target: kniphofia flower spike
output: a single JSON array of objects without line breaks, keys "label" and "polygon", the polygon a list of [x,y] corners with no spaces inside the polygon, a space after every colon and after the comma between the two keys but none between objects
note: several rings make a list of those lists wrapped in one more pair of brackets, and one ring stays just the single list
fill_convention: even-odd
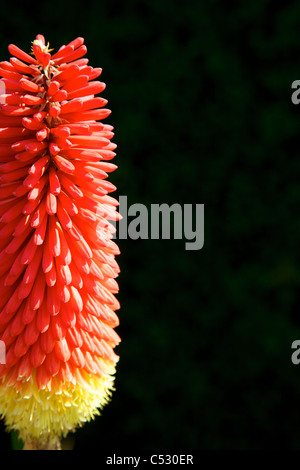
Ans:
[{"label": "kniphofia flower spike", "polygon": [[14,45],[9,45],[10,61],[0,62],[0,74],[5,91],[0,97],[0,336],[6,347],[6,364],[0,365],[0,411],[8,428],[17,430],[28,447],[44,447],[93,417],[107,401],[113,388],[113,376],[118,358],[113,350],[120,340],[114,329],[119,323],[115,311],[120,306],[114,295],[119,290],[115,278],[120,272],[114,256],[119,253],[117,245],[112,240],[115,229],[110,221],[118,220],[117,201],[109,195],[116,188],[105,179],[117,167],[108,161],[114,157],[115,144],[111,142],[113,126],[99,122],[110,114],[104,98],[93,96],[104,90],[105,84],[96,80],[101,73],[101,68],[92,68],[84,56],[87,50],[82,38],[78,38],[51,55],[43,35],[38,35],[33,43],[31,56]]}]

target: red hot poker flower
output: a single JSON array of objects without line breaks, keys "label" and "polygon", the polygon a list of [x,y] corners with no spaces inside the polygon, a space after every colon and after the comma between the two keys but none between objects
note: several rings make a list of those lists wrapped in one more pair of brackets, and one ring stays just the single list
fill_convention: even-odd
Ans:
[{"label": "red hot poker flower", "polygon": [[120,271],[114,257],[119,251],[113,240],[114,226],[108,220],[118,220],[117,201],[108,194],[116,189],[106,178],[117,167],[109,162],[115,155],[114,150],[112,126],[99,122],[110,114],[104,98],[94,96],[104,90],[105,84],[97,80],[102,69],[89,66],[84,56],[87,50],[82,38],[78,38],[51,55],[43,35],[38,35],[33,43],[31,56],[14,45],[9,45],[10,61],[0,62],[0,74],[5,91],[0,98],[0,206],[0,339],[7,345],[6,364],[0,366],[0,411],[8,427],[17,429],[28,446],[47,446],[47,442],[60,437],[94,416],[107,401],[112,387],[117,357],[113,350],[120,340],[114,329],[119,323],[115,311],[120,306],[114,295],[119,290],[115,279]]}]

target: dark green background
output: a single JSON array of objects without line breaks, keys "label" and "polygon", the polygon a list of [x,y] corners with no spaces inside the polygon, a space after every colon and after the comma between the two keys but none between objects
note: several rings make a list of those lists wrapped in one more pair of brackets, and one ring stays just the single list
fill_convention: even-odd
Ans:
[{"label": "dark green background", "polygon": [[[1,59],[8,60],[7,44],[14,43],[29,51],[31,42],[38,33],[44,34],[55,49],[78,36],[85,36],[91,66],[102,66],[107,88],[103,94],[113,112],[107,121],[115,127],[118,154],[115,161],[120,168],[110,178],[118,187],[117,195],[128,195],[128,203],[205,203],[205,245],[201,251],[185,251],[183,240],[124,240],[119,242],[122,253],[118,260],[122,271],[119,279],[121,304],[119,333],[123,340],[117,351],[120,356],[113,399],[100,417],[77,432],[70,442],[76,450],[167,449],[174,452],[180,449],[300,449],[300,368],[291,363],[291,343],[300,337],[299,259],[300,225],[300,108],[291,103],[291,83],[300,77],[300,2],[287,2],[279,8],[271,1],[232,1],[229,9],[224,1],[108,1],[38,2],[28,6],[7,5],[0,33]],[[7,448],[10,439],[2,430],[0,448]]]}]

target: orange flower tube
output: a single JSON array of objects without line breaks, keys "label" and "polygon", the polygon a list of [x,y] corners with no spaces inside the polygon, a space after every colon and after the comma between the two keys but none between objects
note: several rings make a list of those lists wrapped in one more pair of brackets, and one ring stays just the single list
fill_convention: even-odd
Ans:
[{"label": "orange flower tube", "polygon": [[117,188],[105,179],[117,167],[109,162],[115,155],[116,145],[111,142],[113,126],[100,122],[110,114],[104,98],[94,96],[104,90],[105,84],[97,80],[101,73],[101,68],[92,68],[84,56],[87,50],[82,38],[78,38],[51,55],[43,35],[38,35],[33,43],[31,56],[14,45],[9,45],[10,61],[0,62],[0,74],[3,93],[0,97],[0,337],[6,348],[6,363],[0,366],[0,412],[8,428],[17,430],[27,449],[58,448],[60,438],[95,416],[108,400],[113,389],[114,374],[118,358],[113,349],[121,341],[114,329],[118,324],[116,311],[120,307],[115,295],[118,291],[117,277],[119,270],[115,257],[120,251],[112,239],[116,228],[110,221],[118,220],[117,201],[108,194]]}]

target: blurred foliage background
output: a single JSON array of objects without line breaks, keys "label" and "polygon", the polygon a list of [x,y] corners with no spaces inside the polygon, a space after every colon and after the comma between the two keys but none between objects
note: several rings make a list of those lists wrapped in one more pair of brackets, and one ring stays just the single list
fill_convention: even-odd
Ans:
[{"label": "blurred foliage background", "polygon": [[[66,442],[76,450],[166,449],[170,451],[200,449],[300,449],[300,368],[291,363],[291,343],[300,337],[300,253],[299,246],[300,224],[299,210],[300,202],[300,108],[291,103],[291,83],[300,77],[300,3],[295,1],[277,5],[269,0],[223,2],[215,0],[168,0],[87,1],[80,3],[63,1],[14,4],[10,14],[3,17],[0,38],[1,60],[8,60],[7,44],[14,43],[28,51],[37,33],[44,34],[55,49],[79,36],[85,37],[91,66],[103,67],[102,79],[108,84],[105,92],[112,114],[107,121],[115,127],[118,152],[115,162],[119,167],[110,180],[119,187],[116,196],[128,195],[128,203],[205,203],[205,244],[201,251],[185,251],[184,240],[121,240],[120,275],[120,335],[123,340],[117,350],[120,357],[112,401],[95,421],[86,425]],[[2,423],[0,448],[7,448],[11,443]]]}]

